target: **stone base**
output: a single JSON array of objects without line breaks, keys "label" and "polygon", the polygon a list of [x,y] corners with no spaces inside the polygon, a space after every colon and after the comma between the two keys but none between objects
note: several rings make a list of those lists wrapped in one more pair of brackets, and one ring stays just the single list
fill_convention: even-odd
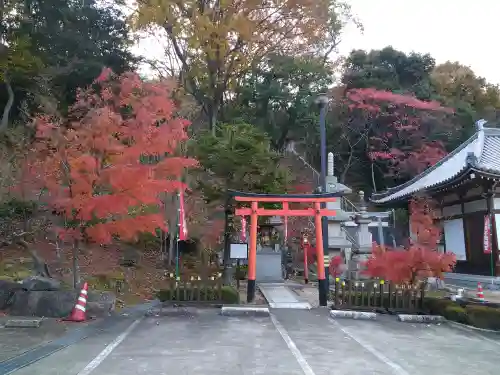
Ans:
[{"label": "stone base", "polygon": [[368,259],[368,255],[366,255],[354,254],[348,264],[348,269],[347,274],[349,279],[358,280],[364,280],[369,279],[369,277],[363,273],[364,268],[363,264]]},{"label": "stone base", "polygon": [[220,314],[224,316],[270,316],[269,308],[265,307],[249,306],[223,306],[221,309]]},{"label": "stone base", "polygon": [[416,322],[421,323],[441,323],[447,320],[443,316],[433,315],[415,315],[403,314],[399,314],[397,319],[401,322],[405,322],[414,323]]},{"label": "stone base", "polygon": [[41,319],[9,319],[5,324],[5,328],[39,328],[41,324]]},{"label": "stone base", "polygon": [[377,314],[373,312],[365,312],[346,310],[331,310],[329,315],[333,318],[346,318],[364,320],[376,320],[377,318]]}]

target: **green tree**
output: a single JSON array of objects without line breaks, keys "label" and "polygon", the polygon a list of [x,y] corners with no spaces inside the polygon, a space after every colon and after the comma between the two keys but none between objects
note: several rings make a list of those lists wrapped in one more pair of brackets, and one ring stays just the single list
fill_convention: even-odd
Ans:
[{"label": "green tree", "polygon": [[224,116],[227,122],[230,118],[241,117],[246,121],[259,127],[269,135],[274,149],[281,150],[288,139],[301,140],[304,145],[317,144],[318,134],[318,114],[317,107],[314,102],[318,95],[327,91],[333,82],[332,66],[324,62],[322,58],[317,58],[306,56],[290,56],[271,54],[254,69],[243,77],[235,91],[236,95],[233,101],[228,103]]},{"label": "green tree", "polygon": [[490,84],[483,78],[476,75],[471,68],[463,65],[457,62],[452,62],[448,61],[435,67],[431,74],[431,81],[436,91],[446,105],[456,108],[456,121],[462,126],[462,133],[459,140],[461,143],[475,131],[473,124],[476,120],[483,118],[492,121],[498,120],[500,105],[500,90],[498,86]]},{"label": "green tree", "polygon": [[369,52],[362,50],[353,50],[344,63],[344,72],[342,78],[342,83],[346,89],[359,88],[375,88],[381,90],[387,90],[402,93],[412,93],[420,99],[433,99],[435,94],[430,79],[430,74],[435,66],[435,60],[428,54],[420,54],[414,53],[406,54],[391,47],[387,47],[381,50],[373,50]]},{"label": "green tree", "polygon": [[80,1],[74,0],[9,0],[0,17],[0,40],[4,48],[4,53],[0,52],[0,66],[4,72],[0,85],[0,103],[4,108],[10,103],[11,122],[19,116],[21,110],[20,104],[24,102],[28,105],[28,112],[32,109],[41,107],[46,112],[54,113],[58,108],[64,112],[69,105],[74,102],[77,87],[87,87],[106,65],[119,74],[134,67],[136,60],[128,50],[131,43],[124,17],[113,7],[102,4],[95,0]]},{"label": "green tree", "polygon": [[190,153],[199,161],[204,173],[197,178],[197,188],[201,190],[206,200],[210,202],[218,201],[225,205],[225,227],[224,231],[225,243],[224,252],[225,276],[225,283],[229,282],[227,268],[230,258],[229,245],[233,226],[232,203],[228,198],[227,189],[260,193],[282,193],[286,191],[287,185],[287,172],[279,168],[279,155],[271,150],[268,136],[253,125],[241,123],[239,124],[220,124],[216,129],[215,134],[210,131],[204,131],[195,136],[190,147]]}]

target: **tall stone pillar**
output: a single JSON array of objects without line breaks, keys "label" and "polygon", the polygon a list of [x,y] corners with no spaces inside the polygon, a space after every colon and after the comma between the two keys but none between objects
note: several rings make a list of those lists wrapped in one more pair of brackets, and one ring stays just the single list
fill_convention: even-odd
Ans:
[{"label": "tall stone pillar", "polygon": [[349,263],[349,277],[353,279],[362,279],[367,277],[362,274],[363,264],[369,257],[372,251],[372,236],[369,230],[369,225],[372,221],[367,212],[367,207],[364,198],[364,192],[360,190],[359,195],[360,199],[359,212],[356,213],[355,217],[355,221],[358,226],[356,233],[356,245],[353,247],[351,259]]},{"label": "tall stone pillar", "polygon": [[[343,211],[342,202],[342,196],[339,196],[335,202],[327,202],[327,208],[336,211],[336,216],[328,217],[328,249],[325,249],[325,254],[327,254],[327,250],[330,257],[336,256],[341,254],[341,250],[348,247],[351,247],[351,243],[347,240],[341,227],[342,223],[350,219],[349,215]],[[327,174],[326,180],[327,184],[327,193],[338,193],[342,195],[349,194],[353,191],[350,188],[339,182],[337,177],[334,174],[334,156],[332,152],[328,153]]]}]

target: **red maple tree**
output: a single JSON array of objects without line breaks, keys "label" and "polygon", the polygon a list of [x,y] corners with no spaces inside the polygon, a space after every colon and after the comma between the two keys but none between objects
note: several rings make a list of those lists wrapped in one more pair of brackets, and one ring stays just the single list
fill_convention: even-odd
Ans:
[{"label": "red maple tree", "polygon": [[387,251],[382,251],[379,246],[365,264],[366,268],[364,272],[371,277],[381,278],[399,284],[405,284],[414,285],[418,282],[430,277],[443,278],[443,274],[451,271],[456,261],[454,253],[440,253],[436,251],[430,250],[420,245],[413,245],[406,249],[394,249]]},{"label": "red maple tree", "polygon": [[452,109],[444,107],[436,101],[422,101],[410,95],[406,95],[370,88],[354,89],[347,91],[346,98],[350,116],[350,128],[354,128],[353,136],[358,139],[363,136],[366,140],[366,151],[369,158],[376,163],[391,176],[406,179],[412,177],[434,164],[447,154],[441,140],[449,136],[452,129],[450,122],[443,121],[446,115],[454,112]]},{"label": "red maple tree", "polygon": [[117,77],[108,69],[104,69],[91,88],[78,91],[76,103],[69,109],[67,118],[56,118],[45,115],[38,116],[35,120],[37,138],[30,152],[37,161],[38,176],[46,189],[47,202],[54,211],[63,216],[67,225],[57,228],[62,239],[83,240],[109,245],[115,237],[124,240],[136,240],[140,232],[154,232],[158,228],[165,228],[165,220],[159,208],[162,204],[160,193],[172,193],[186,187],[178,179],[186,169],[197,165],[196,160],[174,156],[179,144],[188,139],[186,128],[190,122],[175,116],[175,107],[171,99],[171,86],[166,82],[147,83],[136,74],[130,72]]},{"label": "red maple tree", "polygon": [[442,278],[445,272],[451,272],[456,262],[456,256],[452,253],[439,253],[438,248],[438,243],[441,236],[441,228],[435,224],[433,210],[435,206],[432,200],[422,197],[412,199],[410,203],[410,227],[413,235],[410,242],[410,246],[406,249],[383,249],[378,244],[373,244],[373,253],[365,264],[365,273],[370,277],[377,277],[400,284],[408,284],[413,285],[428,277]]},{"label": "red maple tree", "polygon": [[[346,97],[356,137],[365,136],[367,156],[391,177],[406,180],[412,177],[438,162],[446,155],[442,139],[449,138],[453,130],[451,122],[445,120],[447,115],[453,113],[452,109],[444,107],[436,101],[422,101],[413,96],[367,88],[350,90],[346,93]],[[413,236],[407,249],[384,249],[374,243],[373,253],[366,263],[365,273],[371,277],[378,277],[398,283],[407,283],[412,284],[429,276],[442,277],[443,273],[451,270],[455,263],[455,256],[450,253],[443,254],[436,251],[442,229],[435,225],[433,213],[433,202],[425,198],[414,198],[410,204],[410,225]]]}]

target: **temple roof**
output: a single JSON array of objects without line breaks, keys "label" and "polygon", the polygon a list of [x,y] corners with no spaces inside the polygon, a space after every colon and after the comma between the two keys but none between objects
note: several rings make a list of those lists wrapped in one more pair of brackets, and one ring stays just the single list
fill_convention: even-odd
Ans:
[{"label": "temple roof", "polygon": [[500,178],[500,128],[484,128],[485,120],[479,120],[476,124],[477,132],[465,142],[433,166],[429,168],[409,181],[405,183],[387,190],[385,192],[373,194],[371,201],[377,204],[388,203],[394,201],[406,199],[415,193],[427,190],[436,189],[459,180],[472,171],[486,174],[493,177]]}]

